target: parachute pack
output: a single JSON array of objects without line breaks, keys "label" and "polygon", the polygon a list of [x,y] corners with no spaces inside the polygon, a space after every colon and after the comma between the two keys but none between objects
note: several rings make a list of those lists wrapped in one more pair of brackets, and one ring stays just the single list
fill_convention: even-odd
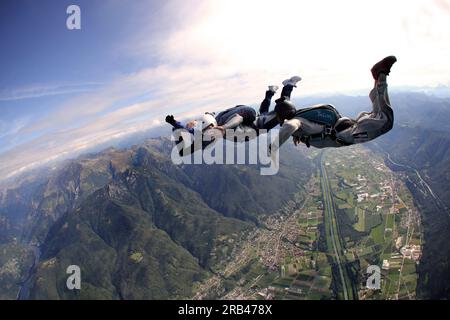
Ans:
[{"label": "parachute pack", "polygon": [[337,110],[331,105],[327,104],[314,105],[314,106],[297,110],[295,116],[299,116],[310,121],[331,127],[333,127],[337,121],[341,116]]},{"label": "parachute pack", "polygon": [[302,136],[301,140],[309,149],[311,141],[324,139],[328,137],[334,140],[336,139],[336,132],[334,128],[336,123],[341,117],[339,113],[332,105],[326,104],[313,105],[314,106],[297,110],[295,116],[300,117],[319,124],[324,125],[324,129],[322,133],[310,135],[311,136]]}]

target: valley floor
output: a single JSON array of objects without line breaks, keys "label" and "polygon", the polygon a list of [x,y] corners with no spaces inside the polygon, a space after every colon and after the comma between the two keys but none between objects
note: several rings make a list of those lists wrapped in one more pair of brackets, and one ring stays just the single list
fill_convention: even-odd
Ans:
[{"label": "valley floor", "polygon": [[[266,228],[256,228],[247,234],[241,242],[237,244],[231,256],[212,268],[213,275],[195,287],[195,298],[226,299],[412,299],[416,298],[417,269],[422,253],[422,233],[419,211],[414,205],[412,196],[400,176],[389,169],[384,163],[383,158],[362,146],[355,146],[346,148],[312,152],[310,156],[315,159],[316,171],[306,186],[299,186],[299,191],[292,200],[277,212],[261,219]],[[381,269],[381,286],[379,290],[368,289],[366,285],[368,276],[367,267],[375,264]]]}]

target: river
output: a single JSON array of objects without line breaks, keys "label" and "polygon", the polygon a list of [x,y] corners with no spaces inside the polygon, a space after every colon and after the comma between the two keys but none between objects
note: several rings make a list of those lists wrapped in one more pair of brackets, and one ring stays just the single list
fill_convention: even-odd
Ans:
[{"label": "river", "polygon": [[429,194],[435,203],[437,207],[443,210],[449,214],[450,216],[450,212],[449,212],[447,207],[446,206],[442,201],[433,191],[430,186],[422,177],[418,170],[408,165],[402,164],[397,162],[393,160],[388,152],[385,152],[387,156],[387,160],[391,163],[397,166],[402,167],[406,169],[415,173],[420,182],[421,188],[425,193]]},{"label": "river", "polygon": [[26,279],[21,285],[17,298],[17,300],[25,300],[29,299],[30,291],[34,281],[34,277],[37,266],[38,265],[41,254],[41,252],[40,248],[36,246],[32,246],[33,253],[34,257],[34,260],[32,265],[28,272],[27,278]]}]

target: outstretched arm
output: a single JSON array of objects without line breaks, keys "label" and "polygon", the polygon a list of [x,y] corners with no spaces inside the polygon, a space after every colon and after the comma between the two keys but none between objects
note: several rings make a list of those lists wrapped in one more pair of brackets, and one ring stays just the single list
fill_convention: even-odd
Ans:
[{"label": "outstretched arm", "polygon": [[289,120],[288,120],[284,122],[279,132],[279,134],[278,139],[275,139],[271,146],[271,152],[273,152],[277,149],[288,140],[291,135],[301,128],[302,124],[300,119],[296,118],[293,119]]},{"label": "outstretched arm", "polygon": [[165,119],[165,121],[173,126],[173,131],[179,129],[185,129],[189,131],[192,135],[194,133],[194,129],[192,128],[187,128],[181,124],[181,122],[175,120],[173,115],[167,115]]}]

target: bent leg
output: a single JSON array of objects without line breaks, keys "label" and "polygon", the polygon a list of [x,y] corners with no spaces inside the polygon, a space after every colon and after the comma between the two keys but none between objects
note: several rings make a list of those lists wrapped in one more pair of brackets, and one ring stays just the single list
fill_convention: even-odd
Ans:
[{"label": "bent leg", "polygon": [[233,129],[237,127],[244,122],[244,118],[239,114],[237,113],[227,118],[227,120],[222,124],[218,124],[221,126],[225,129]]},{"label": "bent leg", "polygon": [[375,86],[370,93],[369,96],[372,102],[372,112],[363,112],[358,116],[354,125],[350,128],[338,133],[339,138],[344,141],[351,144],[354,143],[362,143],[373,139],[391,130],[393,126],[394,116],[390,103],[387,88],[386,76],[384,74],[380,74],[378,80],[376,81]]},{"label": "bent leg", "polygon": [[290,85],[285,85],[287,86],[284,86],[281,93],[280,98],[276,100],[276,103],[282,102],[286,100],[290,100],[292,91],[293,91],[294,86]]},{"label": "bent leg", "polygon": [[240,105],[225,111],[219,114],[216,118],[218,125],[222,126],[226,129],[232,129],[236,128],[239,124],[250,125],[255,121],[256,117],[256,111],[252,108],[244,105]]},{"label": "bent leg", "polygon": [[385,112],[392,113],[392,109],[390,103],[388,92],[388,86],[386,80],[386,75],[380,74],[376,82],[374,87],[370,93],[369,96],[372,102],[373,109],[372,111],[375,117],[379,116],[379,114]]},{"label": "bent leg", "polygon": [[264,114],[268,112],[271,102],[271,100],[275,93],[274,91],[267,90],[265,94],[265,98],[264,99],[261,103],[260,105],[259,112],[260,114]]}]

